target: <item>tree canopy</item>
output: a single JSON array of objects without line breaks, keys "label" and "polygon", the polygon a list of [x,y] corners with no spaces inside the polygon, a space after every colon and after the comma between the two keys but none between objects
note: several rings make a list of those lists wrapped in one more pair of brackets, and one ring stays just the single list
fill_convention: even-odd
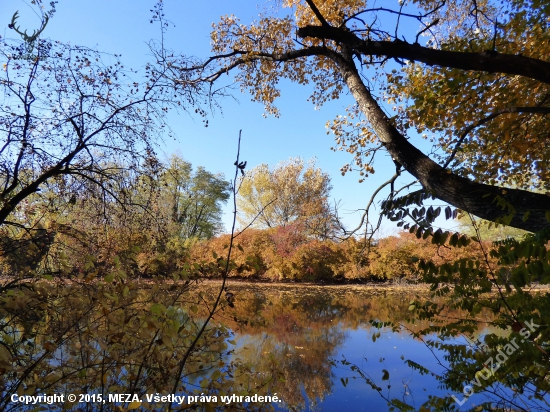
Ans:
[{"label": "tree canopy", "polygon": [[[265,104],[267,112],[278,115],[275,100],[282,92],[279,85],[283,78],[301,84],[312,83],[315,87],[310,99],[316,106],[339,97],[347,88],[356,101],[347,116],[335,119],[330,126],[340,146],[354,155],[356,166],[365,173],[374,171],[370,156],[383,148],[390,154],[399,172],[405,170],[420,182],[426,192],[461,209],[488,220],[504,220],[513,226],[535,232],[549,225],[544,213],[550,209],[550,197],[534,189],[547,190],[547,138],[549,106],[547,101],[550,67],[548,60],[548,20],[549,6],[537,1],[482,2],[404,1],[394,7],[372,7],[365,1],[332,0],[323,2],[287,0],[279,4],[292,10],[287,17],[265,15],[249,25],[242,24],[236,16],[225,16],[213,27],[212,40],[215,56],[200,66],[203,80],[216,81],[223,72],[234,71],[241,88],[250,92],[254,99]],[[425,155],[413,141],[417,132],[430,134],[437,146],[436,155]],[[389,113],[383,104],[384,100],[398,103],[396,113]],[[187,73],[188,68],[173,66],[171,75]],[[366,80],[372,73],[373,68],[377,86]]]},{"label": "tree canopy", "polygon": [[101,187],[102,196],[114,197],[110,187],[116,180],[124,179],[121,173],[138,167],[141,162],[157,163],[155,149],[163,137],[171,133],[164,118],[169,109],[186,110],[189,104],[198,113],[203,113],[199,106],[203,85],[186,82],[176,85],[166,82],[162,63],[147,64],[143,74],[126,68],[117,55],[109,55],[87,48],[40,39],[33,41],[33,55],[28,55],[28,43],[1,38],[0,56],[4,62],[0,76],[0,88],[4,96],[0,106],[0,132],[4,137],[0,150],[0,224],[10,224],[9,218],[26,198],[43,190],[48,185],[57,185],[57,196],[67,201],[80,193],[84,181]]},{"label": "tree canopy", "polygon": [[161,190],[159,204],[171,209],[170,218],[179,228],[179,236],[185,239],[195,238],[200,239],[208,239],[224,230],[221,222],[222,206],[229,199],[230,183],[225,180],[223,175],[210,173],[200,165],[194,172],[190,163],[174,155],[170,159],[160,179]]},{"label": "tree canopy", "polygon": [[271,228],[298,223],[303,224],[309,233],[326,236],[334,222],[334,215],[331,210],[328,199],[331,188],[329,175],[316,166],[314,158],[306,165],[302,158],[292,158],[271,168],[266,164],[262,164],[248,171],[242,179],[239,189],[237,201],[239,213],[238,220],[245,226],[252,222],[255,227],[262,228]]}]

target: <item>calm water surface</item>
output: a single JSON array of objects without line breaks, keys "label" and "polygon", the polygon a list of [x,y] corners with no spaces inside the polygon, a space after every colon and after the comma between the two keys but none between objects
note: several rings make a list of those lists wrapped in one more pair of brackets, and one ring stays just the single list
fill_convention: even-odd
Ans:
[{"label": "calm water surface", "polygon": [[[36,406],[10,402],[12,394],[32,395],[81,393],[106,396],[110,393],[133,393],[142,397],[154,393],[188,395],[236,393],[267,395],[276,394],[283,401],[272,405],[278,410],[345,411],[388,411],[388,400],[405,403],[417,409],[433,395],[444,398],[451,395],[438,386],[437,375],[443,373],[446,363],[441,353],[430,351],[423,340],[412,337],[412,333],[426,328],[430,324],[408,322],[410,301],[425,296],[421,289],[392,287],[269,285],[230,283],[228,288],[235,300],[218,313],[182,367],[183,361],[219,288],[216,284],[191,286],[186,293],[180,286],[169,283],[145,287],[123,284],[83,284],[78,286],[50,285],[34,294],[13,293],[4,297],[0,341],[0,411],[35,410]],[[108,411],[129,409],[129,402],[107,404],[90,402],[85,404],[63,404],[64,411]],[[213,410],[202,403],[174,405],[175,409]],[[266,410],[266,404],[232,405],[235,410]],[[167,404],[140,404],[140,410],[165,411]],[[475,394],[462,408],[471,407],[484,401],[483,395]],[[397,327],[374,327],[371,321],[392,322]],[[424,374],[411,367],[410,360],[428,369]],[[59,405],[40,405],[41,410],[61,410]],[[487,332],[481,322],[474,336],[480,336]],[[436,336],[423,336],[428,341]]]},{"label": "calm water surface", "polygon": [[[352,411],[381,411],[389,409],[387,399],[398,399],[417,408],[428,400],[429,395],[450,396],[448,392],[438,389],[438,382],[431,374],[423,375],[406,364],[409,358],[436,373],[443,371],[441,354],[431,352],[424,342],[411,336],[411,332],[429,324],[412,324],[406,321],[409,303],[420,293],[404,289],[358,287],[280,286],[233,286],[229,288],[237,294],[235,313],[254,319],[247,324],[233,324],[237,340],[236,357],[250,362],[257,371],[269,371],[275,363],[283,375],[277,393],[284,401],[284,405],[277,405],[279,410],[287,410],[291,404],[297,409],[327,411],[347,410]],[[372,326],[370,320],[389,321],[405,325],[397,332],[388,328],[379,329]],[[380,392],[372,388],[373,384],[381,388]],[[475,395],[471,398],[470,407],[475,401]],[[364,374],[352,369],[354,365]]]}]

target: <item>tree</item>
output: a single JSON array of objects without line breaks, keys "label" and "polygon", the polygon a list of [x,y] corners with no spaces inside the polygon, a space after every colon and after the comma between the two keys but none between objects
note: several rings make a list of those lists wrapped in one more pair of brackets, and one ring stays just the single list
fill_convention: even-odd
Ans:
[{"label": "tree", "polygon": [[299,223],[304,225],[308,232],[325,238],[334,231],[334,223],[335,217],[328,202],[328,198],[331,188],[329,175],[316,167],[314,158],[309,161],[307,167],[301,158],[292,158],[287,161],[280,163],[271,170],[267,164],[262,164],[252,169],[242,178],[237,200],[239,214],[238,219],[241,224],[246,225],[253,221],[254,226],[260,228],[271,228]]},{"label": "tree", "polygon": [[[435,244],[454,248],[470,246],[472,238],[479,253],[442,263],[434,259],[420,259],[418,265],[424,281],[430,283],[433,292],[430,301],[410,303],[414,318],[431,322],[418,336],[439,335],[439,340],[426,339],[428,347],[444,351],[451,368],[438,378],[443,387],[457,393],[465,388],[464,382],[474,382],[489,356],[496,356],[509,338],[519,337],[529,319],[537,319],[537,325],[549,325],[548,295],[528,292],[533,282],[549,283],[550,198],[547,194],[549,181],[547,141],[550,115],[549,5],[540,1],[404,0],[392,6],[373,7],[360,0],[286,0],[278,3],[291,8],[293,16],[267,15],[247,26],[233,16],[223,16],[212,32],[214,56],[200,66],[201,79],[214,82],[231,70],[242,89],[250,92],[254,100],[264,103],[268,113],[279,115],[274,104],[284,80],[315,86],[310,99],[316,106],[340,97],[346,88],[356,101],[345,116],[339,116],[329,126],[341,148],[351,153],[362,174],[374,172],[372,160],[376,152],[387,151],[396,165],[395,173],[384,185],[392,190],[381,212],[401,225]],[[500,404],[490,401],[478,406],[482,409],[506,408],[523,409],[523,400],[542,399],[548,393],[549,329],[541,326],[528,341],[528,350],[516,353],[496,374],[492,369],[484,376],[490,380],[472,390],[495,393],[494,388],[501,384],[514,391],[514,396],[499,396]],[[479,229],[474,222],[475,238],[433,229],[433,221],[443,209],[421,206],[431,196],[480,218],[535,233],[497,243],[491,249],[479,239]],[[505,338],[488,333],[483,348],[443,342],[447,337],[470,333],[484,309],[496,314],[493,323],[507,332]],[[393,187],[398,176],[406,170],[423,188],[403,196]],[[434,397],[423,407],[439,410],[454,409],[453,399]],[[415,142],[421,132],[429,136],[436,145],[430,156],[422,152]],[[445,316],[449,309],[460,309],[465,316],[449,324]],[[457,215],[449,206],[443,210],[447,219]],[[390,114],[382,101],[395,105],[396,113]],[[180,67],[173,67],[172,77],[187,72]],[[429,370],[413,362],[411,366],[424,374]],[[420,27],[412,31],[408,19]]]},{"label": "tree", "polygon": [[[229,198],[229,183],[220,175],[213,174],[200,167],[194,172],[190,163],[173,155],[167,164],[145,162],[138,167],[120,174],[109,186],[112,198],[103,198],[101,187],[91,182],[82,182],[79,193],[72,204],[56,199],[55,193],[46,192],[26,209],[34,208],[32,213],[40,216],[39,223],[19,221],[24,226],[33,227],[41,222],[49,228],[52,236],[56,237],[56,243],[51,252],[51,262],[44,262],[44,271],[59,274],[90,272],[97,275],[112,269],[116,261],[130,274],[141,275],[170,274],[179,269],[185,260],[189,245],[198,239],[207,239],[222,231],[221,222],[222,204]],[[15,246],[20,246],[16,252],[25,260],[28,254],[21,247],[23,242],[30,243],[24,236]],[[33,243],[48,243],[38,238],[41,232],[36,228],[36,239]],[[51,199],[47,204],[44,199]],[[4,247],[5,252],[11,251]]]},{"label": "tree", "polygon": [[[156,144],[170,131],[165,122],[165,115],[172,108],[185,110],[190,103],[197,113],[205,113],[199,108],[203,85],[184,82],[174,85],[167,82],[164,75],[166,69],[161,59],[147,65],[142,73],[125,68],[118,55],[108,55],[88,48],[68,45],[39,38],[54,9],[43,15],[42,27],[30,36],[18,26],[16,12],[10,26],[23,38],[23,42],[0,38],[0,55],[3,61],[3,69],[0,73],[0,85],[3,95],[0,111],[0,253],[10,262],[8,271],[26,276],[35,270],[21,272],[20,267],[36,269],[48,254],[54,238],[86,245],[89,252],[82,255],[71,254],[79,261],[98,247],[97,241],[86,243],[84,233],[91,234],[86,230],[78,232],[78,214],[70,212],[76,204],[88,206],[79,210],[90,218],[83,228],[105,226],[115,221],[119,227],[138,229],[146,221],[159,223],[159,219],[150,219],[152,197],[138,199],[131,191],[136,182],[132,180],[146,167],[152,175],[158,175],[156,168],[160,166],[155,153]],[[54,262],[52,272],[59,273],[65,259]],[[144,225],[153,233],[161,233],[150,226]],[[125,241],[136,242],[137,238],[130,236]]]},{"label": "tree", "polygon": [[230,192],[230,183],[224,179],[223,175],[210,173],[200,166],[193,173],[191,164],[174,155],[170,159],[168,164],[161,177],[161,192],[162,202],[171,208],[170,218],[178,226],[179,236],[185,239],[209,239],[223,230],[221,221],[222,205],[228,201]]},{"label": "tree", "polygon": [[[200,67],[203,80],[214,81],[229,70],[237,70],[236,78],[255,100],[263,102],[269,113],[278,114],[274,101],[280,95],[279,82],[284,78],[303,84],[312,82],[315,88],[310,100],[316,105],[339,97],[346,86],[357,102],[347,120],[337,119],[333,125],[337,140],[356,156],[356,163],[366,172],[372,172],[372,165],[363,157],[384,148],[396,163],[397,171],[406,170],[420,182],[425,191],[450,204],[487,220],[505,219],[512,226],[530,231],[537,231],[550,225],[545,216],[550,207],[550,198],[523,185],[518,189],[501,187],[517,169],[530,165],[530,175],[538,177],[541,185],[546,186],[546,144],[547,116],[550,112],[546,97],[550,80],[550,63],[545,59],[548,54],[547,27],[548,7],[536,2],[513,1],[502,4],[466,0],[455,4],[432,0],[404,2],[396,9],[382,7],[370,8],[365,1],[332,0],[323,2],[288,0],[282,4],[293,9],[294,17],[265,16],[251,25],[242,25],[235,16],[223,16],[212,32],[213,49],[216,55]],[[399,116],[390,116],[384,110],[365,77],[369,68],[379,69],[381,81],[385,76],[382,71],[391,59],[405,66],[404,73],[399,76],[388,73],[387,93],[389,98],[406,103]],[[439,147],[446,154],[440,163],[422,152],[407,138],[407,129],[414,126],[420,131],[428,129],[442,133]],[[394,28],[384,28],[378,23],[381,14],[397,17]],[[401,24],[404,19],[411,19],[420,25],[416,32]],[[188,68],[174,65],[171,75],[177,77],[188,72]],[[491,120],[500,116],[507,121],[503,124]],[[420,44],[423,35],[429,35],[428,43]],[[426,65],[435,68],[422,71]],[[447,97],[440,100],[438,93]]]},{"label": "tree", "polygon": [[463,215],[458,217],[459,231],[471,237],[477,236],[479,235],[483,241],[494,241],[492,242],[504,241],[512,238],[519,239],[529,233],[528,232],[505,225],[497,225],[492,222],[482,220],[470,215]]},{"label": "tree", "polygon": [[183,82],[178,85],[168,84],[164,79],[162,62],[147,65],[143,76],[125,68],[117,55],[109,56],[87,48],[72,46],[45,40],[36,40],[35,55],[30,56],[23,54],[26,48],[24,43],[1,39],[0,54],[4,63],[0,76],[3,99],[0,108],[0,132],[2,136],[0,151],[0,225],[12,224],[9,218],[25,199],[51,184],[58,183],[58,196],[68,201],[79,192],[80,182],[87,181],[99,186],[104,196],[113,198],[114,194],[109,186],[119,178],[123,170],[137,167],[143,161],[155,162],[155,145],[167,130],[164,117],[169,108],[183,108],[188,101],[198,108],[201,86]]}]

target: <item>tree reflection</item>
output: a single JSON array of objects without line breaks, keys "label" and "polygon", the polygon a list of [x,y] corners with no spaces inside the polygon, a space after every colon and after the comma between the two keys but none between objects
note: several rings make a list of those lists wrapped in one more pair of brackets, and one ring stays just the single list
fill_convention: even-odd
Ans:
[{"label": "tree reflection", "polygon": [[254,371],[267,378],[263,383],[270,393],[278,393],[288,407],[295,409],[315,409],[333,390],[335,378],[333,371],[333,360],[344,344],[347,329],[370,328],[370,320],[386,317],[405,319],[411,294],[387,294],[382,291],[369,291],[365,293],[349,293],[349,288],[296,287],[269,287],[239,286],[235,289],[237,296],[235,308],[228,312],[228,325],[238,331],[240,337],[236,349],[237,356]]},{"label": "tree reflection", "polygon": [[[0,408],[7,410],[34,409],[10,402],[11,394],[21,395],[85,393],[91,394],[134,393],[144,400],[147,393],[171,393],[179,363],[201,325],[216,287],[174,285],[157,283],[144,288],[130,282],[85,283],[66,286],[47,284],[16,288],[2,297],[0,332]],[[415,292],[393,293],[389,290],[347,287],[239,286],[231,288],[235,298],[232,307],[225,304],[200,341],[185,367],[182,379],[178,384],[178,395],[202,394],[219,397],[215,403],[194,402],[183,406],[201,410],[214,407],[224,409],[269,410],[272,404],[239,402],[226,405],[219,401],[222,395],[276,395],[283,401],[278,407],[292,410],[319,409],[329,395],[342,388],[334,358],[345,352],[343,345],[354,330],[366,330],[367,338],[360,349],[371,356],[366,347],[389,322],[397,325],[409,316],[408,306]],[[430,325],[426,320],[406,325],[408,330],[394,328],[395,337],[408,337],[412,333],[429,330]],[[114,410],[123,405],[73,404],[65,403],[66,410]],[[388,384],[378,369],[387,366],[370,364],[371,387],[376,390]],[[168,410],[168,404],[141,404],[145,410]],[[409,368],[403,359],[400,367]]]},{"label": "tree reflection", "polygon": [[[24,405],[12,402],[12,395],[65,394],[100,394],[107,400],[109,393],[124,393],[137,394],[140,398],[149,393],[170,393],[181,359],[195,336],[203,318],[197,305],[203,302],[202,310],[207,306],[208,298],[194,292],[189,283],[177,286],[156,284],[144,289],[130,282],[98,283],[67,286],[48,284],[23,285],[4,294],[0,324],[1,341],[0,350],[0,410],[16,410],[35,409],[36,405]],[[229,359],[230,350],[227,341],[232,338],[232,331],[218,322],[212,322],[200,339],[184,368],[184,379],[177,385],[182,394],[200,393],[222,395],[234,393],[232,376],[240,365]],[[62,406],[68,410],[114,410],[116,405],[96,403],[81,404],[67,402]],[[149,410],[166,410],[167,404],[143,405]]]}]

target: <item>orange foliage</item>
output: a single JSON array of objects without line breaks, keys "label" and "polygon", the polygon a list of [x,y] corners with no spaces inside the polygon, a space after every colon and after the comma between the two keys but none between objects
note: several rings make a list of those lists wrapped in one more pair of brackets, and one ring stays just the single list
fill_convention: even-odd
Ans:
[{"label": "orange foliage", "polygon": [[[367,248],[365,241],[352,238],[342,242],[322,241],[306,236],[298,225],[263,230],[249,229],[236,237],[232,256],[237,268],[229,276],[252,279],[278,281],[348,281],[377,280],[381,281],[397,279],[417,280],[419,272],[417,262],[421,260],[432,260],[436,265],[468,257],[481,257],[479,246],[472,242],[468,247],[458,248],[439,247],[424,239],[417,239],[415,235],[405,232],[382,239]],[[191,262],[208,261],[212,260],[213,254],[224,257],[227,253],[230,237],[224,235],[205,242],[199,243],[191,248],[189,258]]]},{"label": "orange foliage", "polygon": [[473,242],[467,247],[460,248],[456,247],[439,246],[432,244],[430,239],[419,239],[413,234],[406,232],[402,232],[395,236],[390,236],[380,240],[372,251],[370,257],[371,264],[369,266],[371,276],[378,279],[387,279],[398,278],[417,279],[419,272],[416,263],[421,260],[430,260],[437,264],[449,263],[462,258],[471,257],[481,258],[481,254],[479,249],[479,245]]}]

